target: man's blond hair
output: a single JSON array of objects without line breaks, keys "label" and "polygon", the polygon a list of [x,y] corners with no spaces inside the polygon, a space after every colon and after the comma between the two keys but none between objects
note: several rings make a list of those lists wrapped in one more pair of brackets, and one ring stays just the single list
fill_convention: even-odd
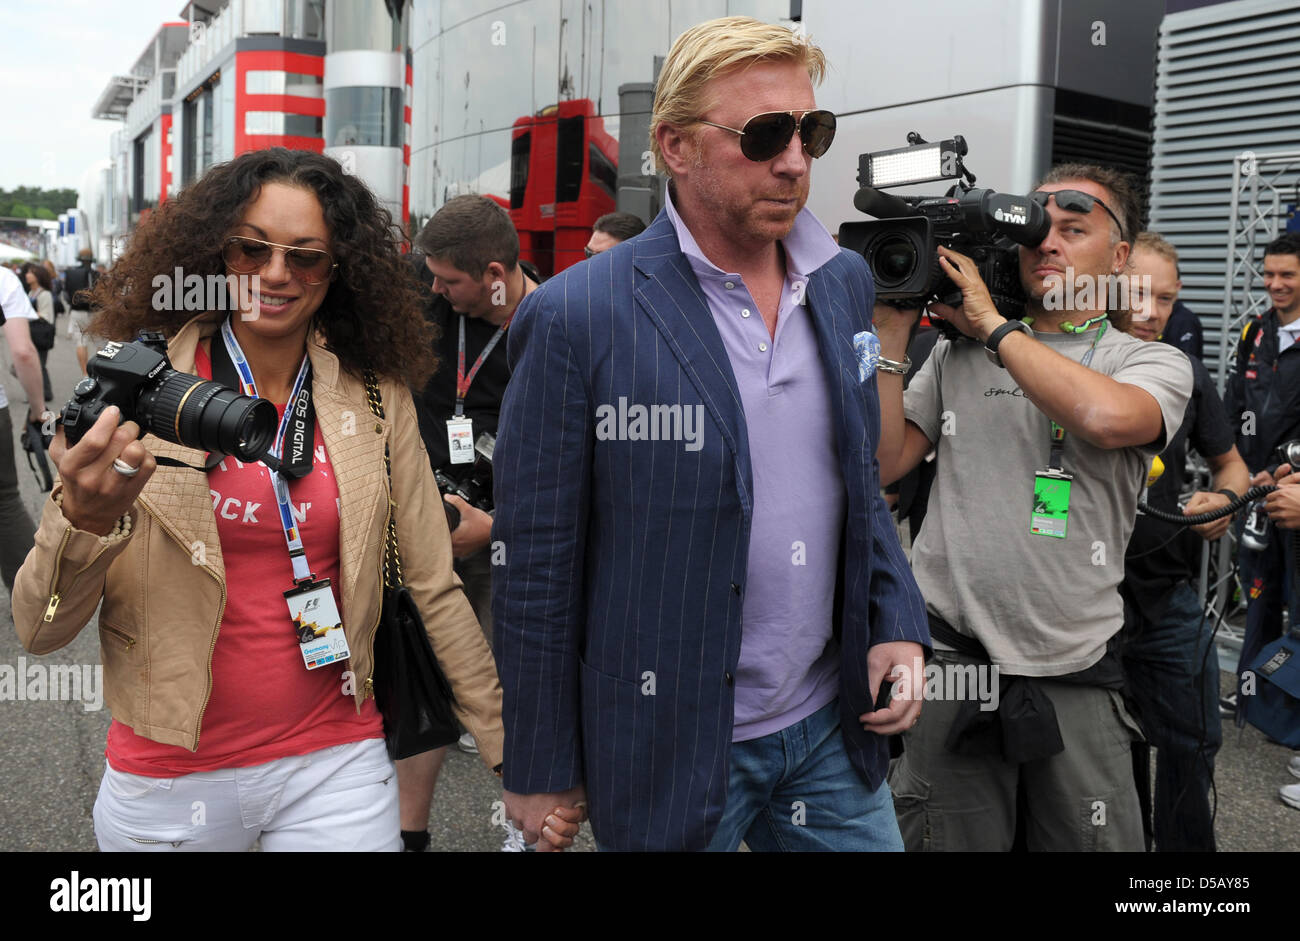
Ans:
[{"label": "man's blond hair", "polygon": [[826,71],[825,55],[803,35],[783,26],[766,23],[750,17],[733,16],[706,21],[683,32],[673,43],[658,79],[649,133],[651,149],[659,172],[669,173],[657,140],[657,129],[662,123],[681,128],[693,123],[716,103],[702,100],[703,88],[708,81],[722,74],[763,62],[795,62],[805,66],[813,83],[820,84]]},{"label": "man's blond hair", "polygon": [[1134,251],[1143,250],[1151,252],[1173,263],[1177,272],[1179,263],[1178,253],[1173,245],[1157,233],[1150,231],[1143,231],[1138,234],[1134,246]]}]

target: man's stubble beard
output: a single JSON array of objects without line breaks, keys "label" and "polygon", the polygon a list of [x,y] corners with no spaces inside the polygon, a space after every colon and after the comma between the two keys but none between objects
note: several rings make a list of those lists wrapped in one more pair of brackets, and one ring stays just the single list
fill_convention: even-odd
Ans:
[{"label": "man's stubble beard", "polygon": [[747,235],[752,242],[771,242],[786,238],[793,227],[795,219],[806,203],[808,196],[807,188],[801,193],[797,206],[787,222],[782,222],[780,231],[774,232],[761,225],[754,215],[754,206],[751,202],[738,205],[727,202],[721,182],[723,176],[711,167],[705,165],[701,148],[697,147],[691,165],[695,172],[694,188],[696,200],[710,217],[718,221],[727,231]]}]

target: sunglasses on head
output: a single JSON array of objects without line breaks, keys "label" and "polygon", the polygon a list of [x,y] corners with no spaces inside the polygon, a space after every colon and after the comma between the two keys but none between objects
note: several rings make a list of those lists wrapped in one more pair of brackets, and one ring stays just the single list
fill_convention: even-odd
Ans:
[{"label": "sunglasses on head", "polygon": [[297,279],[304,284],[313,285],[331,279],[337,266],[330,254],[324,250],[284,245],[246,236],[231,236],[225,242],[222,249],[222,258],[229,270],[237,274],[250,274],[260,271],[271,259],[275,249],[282,250],[287,265]]},{"label": "sunglasses on head", "polygon": [[1056,191],[1036,191],[1030,194],[1030,198],[1045,209],[1049,200],[1055,198],[1058,207],[1064,211],[1086,214],[1090,213],[1094,205],[1100,205],[1116,224],[1122,241],[1126,238],[1124,226],[1115,214],[1101,199],[1082,191],[1068,189]]},{"label": "sunglasses on head", "polygon": [[836,118],[832,112],[824,110],[804,111],[801,119],[795,120],[796,111],[761,113],[750,118],[740,130],[698,118],[699,123],[729,131],[739,135],[742,154],[751,161],[764,162],[776,157],[787,147],[797,128],[805,152],[815,159],[827,152],[834,138],[836,127]]}]

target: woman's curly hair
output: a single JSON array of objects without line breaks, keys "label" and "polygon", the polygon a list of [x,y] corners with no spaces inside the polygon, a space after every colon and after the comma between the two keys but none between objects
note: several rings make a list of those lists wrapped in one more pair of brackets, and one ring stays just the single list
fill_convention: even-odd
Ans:
[{"label": "woman's curly hair", "polygon": [[151,213],[136,229],[126,252],[95,285],[90,303],[96,314],[89,331],[109,339],[132,340],[142,330],[160,330],[170,338],[197,312],[155,309],[153,278],[181,269],[185,278],[226,275],[221,253],[224,240],[241,221],[246,209],[258,196],[264,183],[278,182],[310,190],[317,196],[331,234],[332,254],[339,268],[313,320],[343,367],[359,377],[367,369],[402,380],[415,389],[422,386],[435,367],[433,328],[423,315],[426,297],[400,249],[391,215],[357,177],[346,173],[334,158],[312,152],[273,148],[250,152],[216,166]]}]

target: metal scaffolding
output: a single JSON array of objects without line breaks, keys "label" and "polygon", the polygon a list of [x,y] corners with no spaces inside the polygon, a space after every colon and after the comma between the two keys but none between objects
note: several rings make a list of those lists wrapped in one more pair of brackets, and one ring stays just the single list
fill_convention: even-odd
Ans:
[{"label": "metal scaffolding", "polygon": [[[1300,149],[1259,154],[1248,150],[1234,156],[1222,306],[1222,341],[1219,348],[1218,391],[1223,396],[1230,364],[1235,356],[1241,329],[1249,320],[1266,312],[1270,305],[1268,294],[1263,290],[1262,253],[1266,245],[1280,234],[1287,206],[1297,203],[1297,183],[1300,179]],[[1209,544],[1204,545],[1201,562],[1200,595],[1203,604],[1209,601],[1208,616],[1218,620],[1232,603],[1232,562],[1234,532],[1230,530],[1230,538],[1219,541],[1215,583],[1209,584]],[[1224,619],[1218,639],[1222,649],[1240,651],[1241,631]],[[1235,425],[1243,420],[1242,415],[1229,415],[1229,420]],[[1224,669],[1233,669],[1228,663],[1220,663]]]}]

